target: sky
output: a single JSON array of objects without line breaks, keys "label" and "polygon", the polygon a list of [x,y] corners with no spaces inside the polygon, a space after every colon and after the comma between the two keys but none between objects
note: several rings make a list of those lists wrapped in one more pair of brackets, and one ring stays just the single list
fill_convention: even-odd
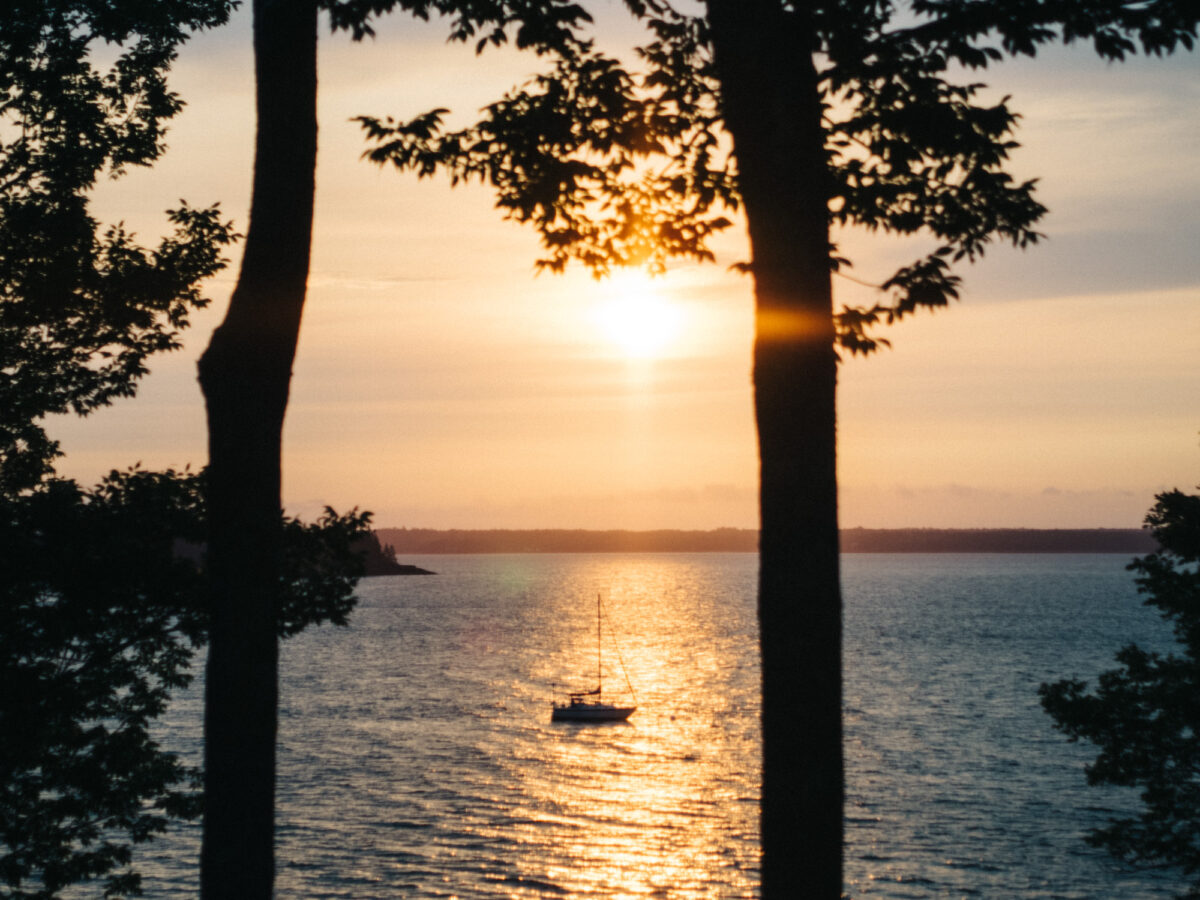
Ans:
[{"label": "sky", "polygon": [[[503,220],[486,191],[379,169],[358,159],[363,147],[354,114],[409,116],[444,105],[458,123],[534,70],[536,62],[511,51],[474,54],[444,41],[445,27],[392,16],[371,43],[324,36],[320,62],[320,153],[312,273],[284,437],[284,500],[288,513],[311,517],[325,507],[372,509],[381,528],[756,528],[757,460],[751,389],[752,285],[728,266],[749,256],[741,221],[717,242],[717,264],[677,264],[661,279],[630,272],[599,283],[582,271],[536,276],[537,240],[533,231]],[[893,349],[842,363],[839,390],[840,519],[843,527],[1137,527],[1157,491],[1200,483],[1200,55],[1105,64],[1085,50],[1057,50],[1034,61],[1012,62],[977,76],[1023,115],[1013,174],[1038,178],[1047,240],[1026,252],[998,246],[964,274],[963,300],[948,310],[918,316],[888,330]],[[253,159],[253,91],[248,18],[243,10],[228,27],[192,39],[175,66],[174,86],[189,105],[168,134],[169,152],[155,167],[100,186],[95,209],[104,221],[123,221],[148,244],[165,230],[163,211],[183,197],[194,206],[217,202],[244,229]],[[213,306],[196,317],[180,351],[154,361],[138,395],[83,419],[60,417],[48,424],[67,452],[59,471],[91,484],[113,468],[204,465],[204,406],[195,378],[195,363],[224,312],[236,273],[236,247],[230,268],[207,285]],[[879,281],[917,254],[901,242],[848,233],[837,238],[860,279]],[[862,287],[838,278],[834,291],[841,302],[867,302]]]}]

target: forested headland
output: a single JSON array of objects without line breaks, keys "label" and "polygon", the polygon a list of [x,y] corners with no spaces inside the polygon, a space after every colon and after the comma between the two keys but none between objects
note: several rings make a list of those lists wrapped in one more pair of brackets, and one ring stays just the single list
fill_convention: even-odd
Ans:
[{"label": "forested headland", "polygon": [[[721,528],[710,530],[616,530],[540,529],[522,530],[488,529],[476,530],[408,528],[376,528],[379,539],[399,554],[619,552],[758,552],[758,531],[751,529]],[[879,529],[853,528],[840,531],[842,553],[916,553],[920,552],[1011,553],[1102,553],[1143,554],[1155,549],[1150,533],[1141,529]]]},{"label": "forested headland", "polygon": [[382,575],[426,575],[435,573],[417,566],[399,563],[396,559],[396,551],[394,546],[382,544],[377,532],[369,532],[356,541],[353,550],[362,557],[364,575],[368,577]]}]

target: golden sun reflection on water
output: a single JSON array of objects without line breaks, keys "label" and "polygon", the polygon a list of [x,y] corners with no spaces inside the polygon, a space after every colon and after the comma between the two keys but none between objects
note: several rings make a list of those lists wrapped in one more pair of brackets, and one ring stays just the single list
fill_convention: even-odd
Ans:
[{"label": "golden sun reflection on water", "polygon": [[[746,721],[755,722],[757,670],[746,671],[745,633],[731,636],[719,605],[705,600],[702,586],[652,558],[630,558],[616,572],[607,571],[605,630],[614,632],[637,697],[638,709],[628,723],[585,726],[566,724],[548,725],[536,749],[542,765],[518,767],[536,826],[556,831],[556,854],[545,870],[548,882],[568,887],[568,895],[724,897],[757,896],[757,742]],[[594,668],[594,619],[588,640],[586,603],[581,603],[571,641],[545,661],[542,671]],[[605,686],[617,692],[612,702],[623,702],[624,681],[612,642],[605,641]]]},{"label": "golden sun reflection on water", "polygon": [[[284,645],[279,749],[277,894],[282,897],[429,898],[532,900],[660,897],[675,900],[754,898],[758,893],[757,659],[752,596],[755,567],[749,555],[542,555],[420,559],[439,576],[426,579],[380,578],[361,586],[362,600],[348,629],[313,628]],[[550,706],[556,683],[573,688],[595,677],[595,596],[602,591],[640,707],[629,723],[612,726],[575,726],[550,722]],[[164,841],[146,895],[172,900],[195,896],[196,829]],[[605,687],[623,685],[616,658],[605,649]],[[200,750],[196,723],[189,753]],[[198,724],[199,694],[190,700]]]}]

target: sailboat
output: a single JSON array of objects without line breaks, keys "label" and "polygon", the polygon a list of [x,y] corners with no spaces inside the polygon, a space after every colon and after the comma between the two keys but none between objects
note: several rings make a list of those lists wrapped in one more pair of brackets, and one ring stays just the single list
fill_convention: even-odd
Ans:
[{"label": "sailboat", "polygon": [[[601,598],[597,593],[597,685],[595,689],[568,693],[566,702],[552,704],[552,721],[584,723],[591,722],[614,722],[627,720],[637,709],[636,705],[626,706],[618,706],[604,701],[602,683]],[[631,698],[633,690],[621,660],[621,666]]]}]

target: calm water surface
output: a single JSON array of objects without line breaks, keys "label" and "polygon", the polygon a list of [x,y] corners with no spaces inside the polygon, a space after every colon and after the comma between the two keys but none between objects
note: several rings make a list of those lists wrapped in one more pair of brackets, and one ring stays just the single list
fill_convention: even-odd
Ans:
[{"label": "calm water surface", "polygon": [[[444,556],[408,560],[439,572],[436,577],[367,579],[349,629],[315,629],[283,644],[278,805],[278,896],[302,898],[516,898],[589,897],[737,898],[758,896],[758,672],[754,599],[757,558],[749,554]],[[1125,871],[1082,843],[1079,835],[1129,804],[1129,796],[1086,787],[1081,770],[1089,750],[1066,744],[1037,705],[1036,685],[1058,677],[1095,675],[1127,640],[1162,645],[1166,631],[1135,595],[1124,556],[850,555],[843,560],[846,614],[847,890],[852,897],[1157,898],[1174,893],[1163,876]],[[557,690],[589,685],[595,668],[594,597],[601,592],[640,706],[630,723],[602,727],[550,723],[549,705]],[[197,829],[189,826],[144,850],[148,897],[194,897]],[[200,739],[199,685],[173,706],[166,740],[185,753],[196,754]],[[619,662],[606,643],[605,687],[622,687]]]}]

